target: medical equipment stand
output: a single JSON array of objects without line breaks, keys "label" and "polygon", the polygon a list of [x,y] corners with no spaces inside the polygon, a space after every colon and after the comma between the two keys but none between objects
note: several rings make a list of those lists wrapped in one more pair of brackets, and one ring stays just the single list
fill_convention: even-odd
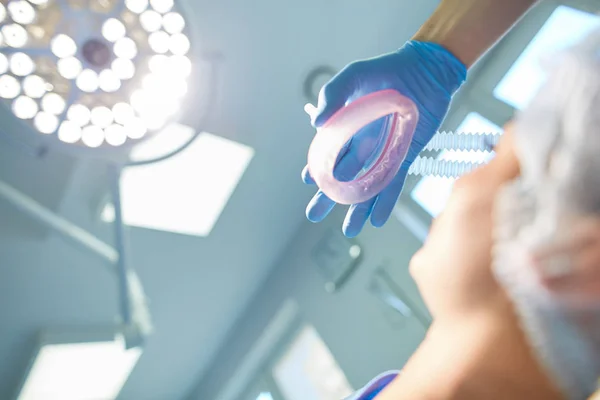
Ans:
[{"label": "medical equipment stand", "polygon": [[6,183],[0,181],[0,196],[19,210],[72,242],[103,260],[118,277],[119,289],[121,321],[122,325],[118,332],[123,334],[127,348],[140,346],[143,342],[145,337],[150,334],[152,327],[146,300],[137,274],[128,266],[128,253],[125,229],[122,217],[121,201],[119,183],[121,168],[117,166],[111,166],[111,193],[115,211],[114,229],[115,233],[115,248],[109,245],[90,233],[32,199]]}]

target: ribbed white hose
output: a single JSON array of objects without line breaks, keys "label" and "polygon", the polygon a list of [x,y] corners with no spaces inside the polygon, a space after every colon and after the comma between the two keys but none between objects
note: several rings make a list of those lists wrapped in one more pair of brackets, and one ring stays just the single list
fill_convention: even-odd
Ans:
[{"label": "ribbed white hose", "polygon": [[430,157],[426,157],[418,156],[409,169],[409,175],[418,175],[425,176],[430,175],[439,177],[454,178],[458,177],[484,164],[483,163],[456,161],[441,160]]},{"label": "ribbed white hose", "polygon": [[466,133],[438,132],[432,139],[423,150],[453,150],[476,151],[491,151],[498,142],[501,136],[501,133],[480,133],[476,134]]}]

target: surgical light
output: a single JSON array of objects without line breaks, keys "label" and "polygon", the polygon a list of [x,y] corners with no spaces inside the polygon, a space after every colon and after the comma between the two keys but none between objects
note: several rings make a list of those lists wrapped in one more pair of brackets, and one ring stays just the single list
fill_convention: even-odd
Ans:
[{"label": "surgical light", "polygon": [[40,76],[36,75],[29,75],[23,79],[23,83],[22,83],[24,94],[32,98],[41,98],[46,92],[45,82]]},{"label": "surgical light", "polygon": [[16,78],[12,76],[8,75],[0,76],[0,97],[7,99],[12,99],[16,98],[19,94],[21,90],[20,85]]},{"label": "surgical light", "polygon": [[58,118],[53,114],[46,112],[42,112],[37,113],[34,119],[34,124],[38,130],[42,133],[48,134],[54,132],[58,127]]},{"label": "surgical light", "polygon": [[128,10],[132,11],[131,12],[139,14],[143,12],[148,6],[148,0],[125,0],[125,4]]},{"label": "surgical light", "polygon": [[174,5],[174,1],[172,0],[150,0],[150,4],[152,8],[159,12],[164,14],[168,12],[172,9]]},{"label": "surgical light", "polygon": [[[130,146],[179,118],[188,92],[188,80],[193,66],[189,56],[192,45],[184,16],[173,0],[134,0],[114,1],[90,0],[88,7],[82,8],[78,0],[9,0],[0,4],[0,104],[42,138],[64,148],[105,154],[116,147]],[[74,15],[84,20],[83,24],[73,22]]]},{"label": "surgical light", "polygon": [[12,105],[12,109],[15,116],[21,119],[30,119],[34,117],[37,113],[39,108],[37,103],[29,97],[25,96],[20,96],[15,99]]},{"label": "surgical light", "polygon": [[14,48],[21,48],[27,43],[28,39],[28,35],[26,30],[21,26],[17,24],[9,24],[2,27],[0,31],[4,38],[6,46],[7,45]]},{"label": "surgical light", "polygon": [[126,32],[126,28],[122,22],[114,18],[110,18],[102,25],[102,36],[110,42],[115,42],[125,36]]},{"label": "surgical light", "polygon": [[32,59],[27,55],[23,53],[19,52],[12,55],[9,61],[10,70],[14,75],[19,76],[25,76],[31,74],[35,69],[35,65]]},{"label": "surgical light", "polygon": [[143,12],[140,16],[140,21],[142,28],[148,32],[153,32],[157,31],[161,28],[162,24],[162,16],[158,12],[151,10]]},{"label": "surgical light", "polygon": [[74,57],[67,57],[69,58],[64,58],[57,61],[57,66],[59,74],[64,78],[69,80],[74,79],[78,77],[82,71],[82,64],[80,60]]},{"label": "surgical light", "polygon": [[81,127],[86,126],[90,122],[91,118],[91,112],[89,108],[83,105],[79,104],[73,104],[69,109],[67,113],[67,117],[68,121],[76,124]]},{"label": "surgical light", "polygon": [[18,1],[13,1],[8,4],[8,11],[10,15],[14,22],[21,24],[29,24],[33,22],[36,17],[36,13],[32,5],[28,1],[22,0],[16,0]]},{"label": "surgical light", "polygon": [[167,33],[174,34],[183,31],[185,25],[185,21],[182,16],[178,13],[175,12],[171,12],[167,14],[162,18],[162,23],[163,27]]},{"label": "surgical light", "polygon": [[74,143],[82,138],[82,134],[81,127],[74,122],[67,120],[62,123],[58,131],[58,135],[59,139],[66,143]]},{"label": "surgical light", "polygon": [[77,48],[76,44],[74,40],[68,36],[63,34],[59,34],[52,39],[51,44],[51,50],[54,55],[59,58],[64,58],[75,55]]}]

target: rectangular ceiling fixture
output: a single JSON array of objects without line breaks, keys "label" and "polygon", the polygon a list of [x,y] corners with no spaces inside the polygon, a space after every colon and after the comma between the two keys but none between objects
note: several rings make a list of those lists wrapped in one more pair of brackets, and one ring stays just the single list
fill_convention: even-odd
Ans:
[{"label": "rectangular ceiling fixture", "polygon": [[563,5],[555,10],[512,66],[494,90],[495,97],[518,109],[523,109],[532,99],[546,79],[546,72],[541,62],[544,56],[553,56],[555,52],[573,45],[581,40],[600,26],[600,16]]},{"label": "rectangular ceiling fixture", "polygon": [[337,361],[321,337],[312,325],[307,325],[300,332],[283,355],[276,363],[272,371],[274,379],[284,398],[288,400],[327,399],[344,399],[351,395],[354,391]]},{"label": "rectangular ceiling fixture", "polygon": [[[187,149],[171,158],[154,164],[124,169],[121,181],[123,216],[126,225],[198,236],[208,236],[211,231],[254,155],[254,149],[243,144],[208,133],[202,133]],[[160,156],[178,147],[192,136],[195,132],[193,128],[179,124],[172,124],[159,134],[136,146],[132,152],[132,159],[145,159]],[[102,212],[101,218],[106,222],[111,222],[115,219],[112,204],[108,204]]]},{"label": "rectangular ceiling fixture", "polygon": [[137,362],[142,352],[140,348],[125,349],[124,341],[114,334],[113,329],[101,332],[91,332],[72,334],[45,334],[42,340],[18,394],[17,400],[32,400],[49,399],[72,400],[112,400],[116,398],[124,385]]}]

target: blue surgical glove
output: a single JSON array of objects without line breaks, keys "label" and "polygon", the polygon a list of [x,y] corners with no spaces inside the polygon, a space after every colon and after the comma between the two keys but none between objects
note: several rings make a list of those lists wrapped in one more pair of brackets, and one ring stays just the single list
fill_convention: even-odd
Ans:
[{"label": "blue surgical glove", "polygon": [[[337,110],[356,99],[370,93],[386,89],[395,89],[401,94],[413,100],[419,109],[419,120],[407,156],[394,180],[377,196],[363,203],[351,205],[343,225],[343,233],[350,238],[359,234],[369,217],[373,226],[380,227],[384,225],[391,214],[403,187],[410,166],[417,156],[437,131],[447,112],[453,95],[465,81],[467,72],[466,67],[453,55],[440,45],[415,41],[409,41],[398,51],[374,58],[351,63],[328,82],[321,90],[316,113],[311,117],[314,128],[322,126]],[[382,119],[368,125],[359,131],[347,145],[340,156],[333,175],[340,180],[351,180],[360,172],[364,165],[364,161],[357,151],[362,140],[368,137],[370,142],[380,134]],[[336,204],[319,190],[308,205],[306,212],[308,219],[313,222],[321,222],[330,212]],[[314,184],[306,166],[301,174],[305,183]]]}]

